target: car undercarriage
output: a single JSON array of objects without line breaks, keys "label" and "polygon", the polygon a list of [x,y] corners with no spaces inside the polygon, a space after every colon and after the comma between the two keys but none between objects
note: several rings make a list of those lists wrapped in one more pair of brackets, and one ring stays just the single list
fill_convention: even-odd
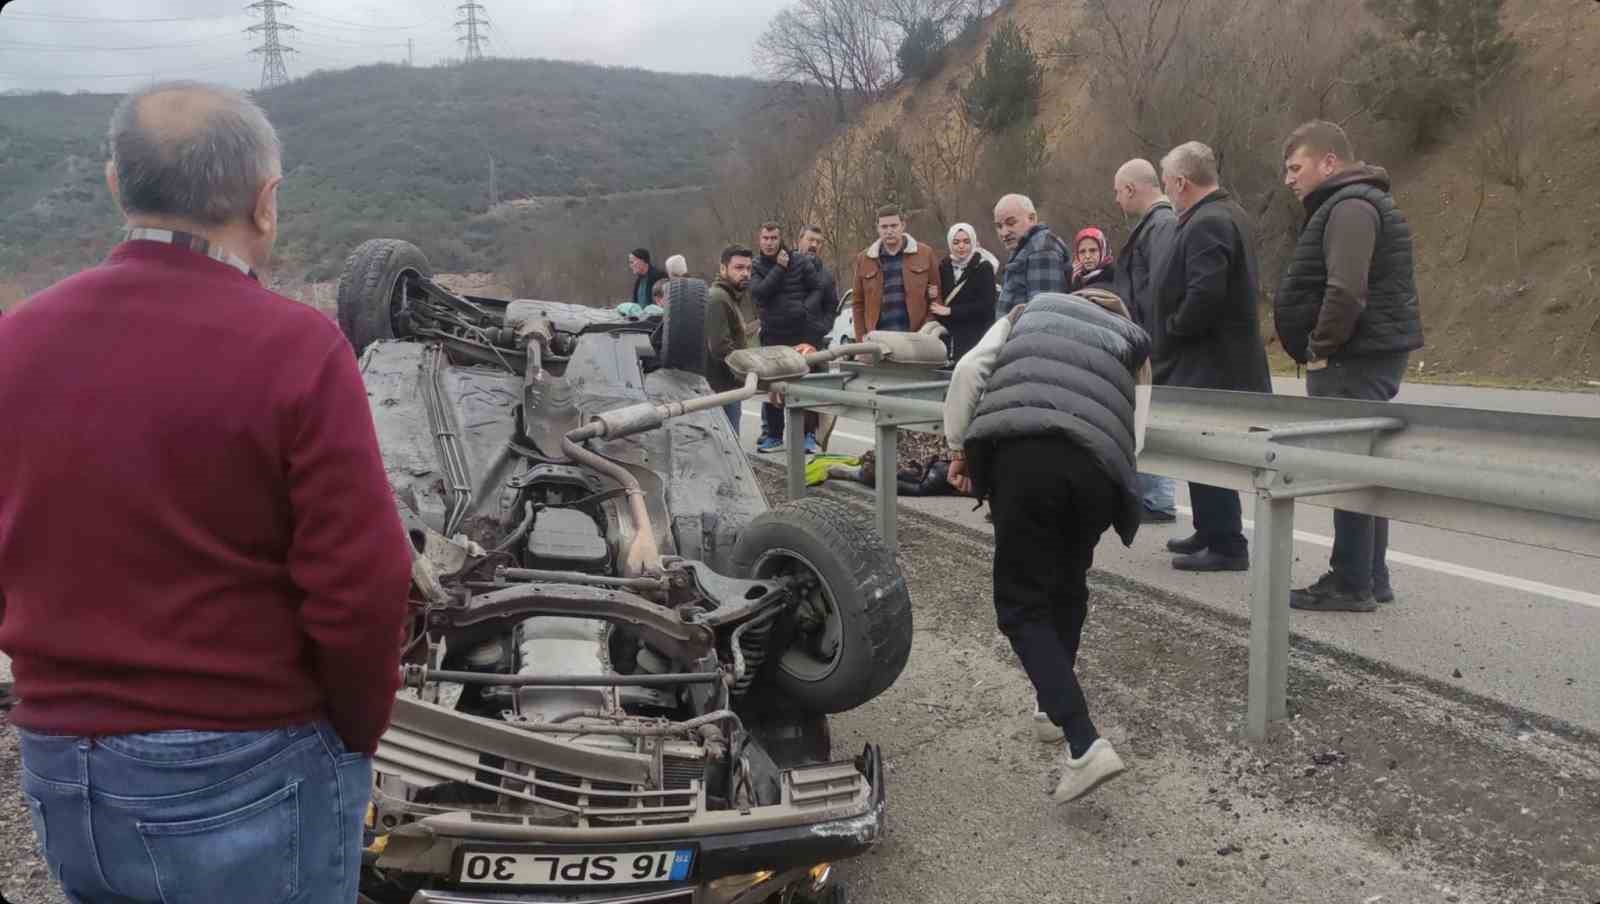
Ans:
[{"label": "car undercarriage", "polygon": [[698,902],[842,901],[831,863],[866,851],[882,829],[886,801],[880,753],[871,744],[840,760],[833,755],[826,715],[860,706],[893,684],[909,654],[912,611],[904,577],[872,529],[839,505],[809,498],[770,509],[721,408],[756,393],[771,376],[811,366],[789,348],[745,355],[746,386],[716,395],[703,382],[705,284],[673,280],[664,322],[652,325],[569,304],[459,296],[433,282],[422,252],[404,242],[374,239],[352,254],[340,283],[339,321],[359,354],[386,469],[414,551],[412,617],[403,648],[403,686],[377,754],[361,893],[371,902],[644,901]]}]

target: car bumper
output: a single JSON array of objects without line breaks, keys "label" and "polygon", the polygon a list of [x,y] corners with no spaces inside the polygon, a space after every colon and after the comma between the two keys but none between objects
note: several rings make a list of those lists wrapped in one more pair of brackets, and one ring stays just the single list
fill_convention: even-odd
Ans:
[{"label": "car bumper", "polygon": [[[785,804],[753,808],[745,813],[716,813],[717,819],[658,827],[651,843],[694,847],[697,851],[693,877],[687,882],[644,890],[519,889],[515,890],[435,889],[417,891],[410,904],[679,904],[742,904],[762,901],[779,891],[797,887],[820,892],[828,880],[813,873],[816,867],[859,855],[874,844],[882,832],[886,811],[886,792],[880,751],[869,744],[853,765],[866,787],[845,806],[832,806],[812,819],[795,809],[793,789]],[[481,850],[529,851],[545,844],[603,846],[620,838],[584,838],[601,830],[577,830],[552,837],[547,829],[476,825],[477,832],[461,832],[462,826],[444,821],[427,820],[392,834],[383,854],[373,865],[386,870],[434,864],[430,872],[441,873],[439,866],[455,863],[463,846]],[[806,779],[839,767],[805,767],[789,770],[791,789],[806,786]],[[742,819],[750,822],[753,828],[727,831]]]}]

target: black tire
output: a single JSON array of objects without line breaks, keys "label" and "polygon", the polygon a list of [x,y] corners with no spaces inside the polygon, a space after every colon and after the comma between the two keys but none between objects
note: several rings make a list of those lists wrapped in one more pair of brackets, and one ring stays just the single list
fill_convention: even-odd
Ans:
[{"label": "black tire", "polygon": [[361,244],[347,259],[339,280],[337,295],[337,318],[340,326],[358,356],[374,341],[404,337],[402,314],[406,304],[406,289],[402,278],[409,274],[432,277],[431,265],[419,248],[405,241],[393,239],[372,239]]},{"label": "black tire", "polygon": [[782,617],[775,628],[774,656],[766,663],[773,686],[806,710],[823,713],[840,713],[864,704],[891,686],[904,668],[910,652],[913,624],[910,597],[905,579],[880,537],[848,508],[828,500],[809,498],[786,503],[758,516],[742,531],[733,553],[734,574],[759,579],[793,572],[815,577],[816,588],[793,614]]},{"label": "black tire", "polygon": [[701,374],[705,372],[707,353],[705,326],[707,302],[707,286],[703,280],[689,278],[674,278],[669,281],[662,330],[660,357],[661,367]]}]

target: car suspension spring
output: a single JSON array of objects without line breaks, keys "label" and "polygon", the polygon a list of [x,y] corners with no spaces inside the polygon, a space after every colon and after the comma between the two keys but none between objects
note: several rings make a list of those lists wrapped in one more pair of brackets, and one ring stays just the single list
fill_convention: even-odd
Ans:
[{"label": "car suspension spring", "polygon": [[730,640],[735,652],[737,677],[731,691],[733,697],[742,697],[757,678],[768,655],[768,645],[775,622],[775,618],[767,617],[748,622],[736,629]]}]

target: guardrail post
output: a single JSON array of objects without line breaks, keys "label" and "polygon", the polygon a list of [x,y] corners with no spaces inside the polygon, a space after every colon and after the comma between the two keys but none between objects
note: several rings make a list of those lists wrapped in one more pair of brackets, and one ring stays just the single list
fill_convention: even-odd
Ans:
[{"label": "guardrail post", "polygon": [[1255,505],[1254,558],[1251,564],[1251,602],[1248,697],[1246,730],[1249,737],[1259,739],[1265,737],[1269,722],[1287,717],[1286,695],[1289,618],[1288,599],[1293,561],[1294,499],[1274,499],[1265,490],[1257,490]]},{"label": "guardrail post", "polygon": [[788,499],[795,500],[802,498],[806,492],[805,468],[806,460],[804,445],[804,428],[807,412],[803,409],[790,407],[786,405],[784,412],[786,417],[784,442],[787,459],[787,483]]},{"label": "guardrail post", "polygon": [[876,473],[875,478],[877,498],[878,530],[885,545],[891,554],[897,553],[897,525],[896,516],[898,483],[897,478],[898,465],[897,456],[897,426],[893,424],[878,424],[876,428]]}]

